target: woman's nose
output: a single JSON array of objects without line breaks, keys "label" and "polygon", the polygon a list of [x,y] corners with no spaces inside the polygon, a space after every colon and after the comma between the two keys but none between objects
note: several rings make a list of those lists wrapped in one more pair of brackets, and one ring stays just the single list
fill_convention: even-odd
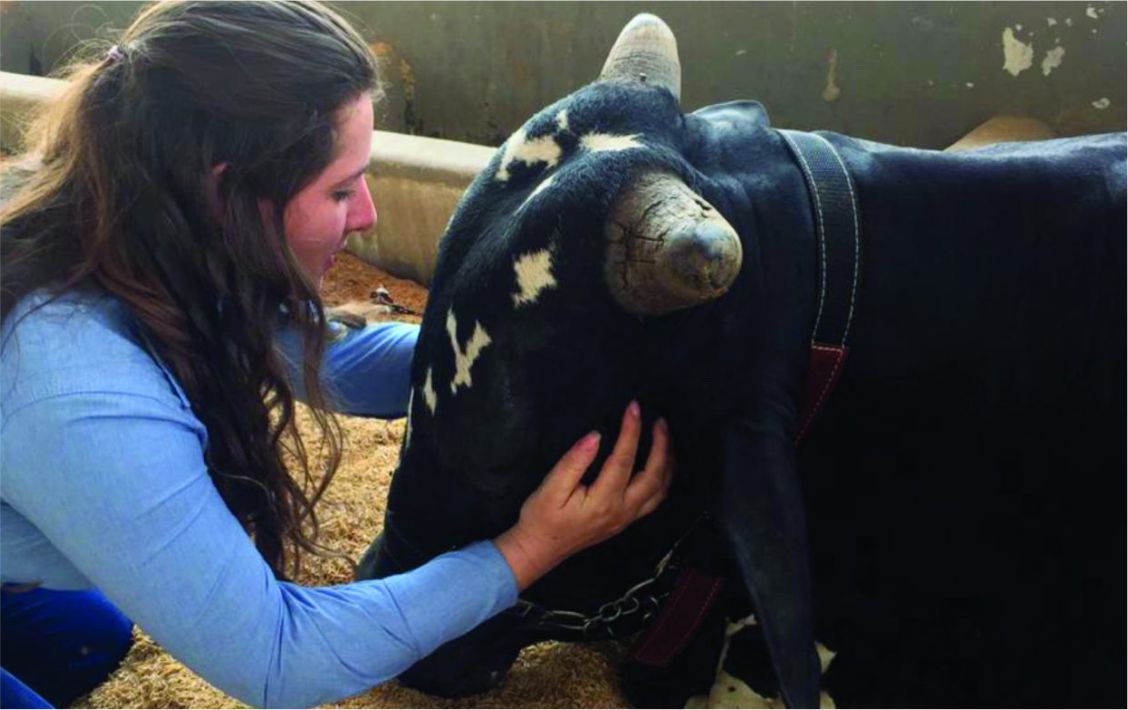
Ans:
[{"label": "woman's nose", "polygon": [[377,222],[377,214],[368,185],[367,175],[361,178],[358,188],[350,203],[346,226],[346,232],[361,231],[366,231],[372,228]]}]

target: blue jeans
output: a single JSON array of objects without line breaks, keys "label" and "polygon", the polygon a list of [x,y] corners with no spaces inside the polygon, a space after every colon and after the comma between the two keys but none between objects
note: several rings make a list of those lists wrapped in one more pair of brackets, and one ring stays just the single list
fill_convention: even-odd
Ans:
[{"label": "blue jeans", "polygon": [[13,592],[6,588],[0,591],[0,661],[3,665],[0,687],[0,707],[64,707],[102,683],[118,666],[130,647],[132,623],[97,590],[61,591],[38,588],[24,592]]}]

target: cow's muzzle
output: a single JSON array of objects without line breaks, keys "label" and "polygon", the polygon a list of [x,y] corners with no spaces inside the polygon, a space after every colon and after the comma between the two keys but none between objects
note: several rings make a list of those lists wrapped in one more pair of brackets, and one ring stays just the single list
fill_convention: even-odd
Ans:
[{"label": "cow's muzzle", "polygon": [[[466,634],[443,645],[399,676],[402,684],[428,694],[448,698],[457,698],[488,691],[500,683],[515,660],[521,648],[527,644],[520,617],[509,614],[503,614],[485,622]],[[402,543],[400,536],[389,537],[385,532],[376,537],[360,561],[355,572],[356,579],[378,579],[404,572],[425,562],[427,558],[415,548]]]},{"label": "cow's muzzle", "polygon": [[448,698],[457,698],[489,691],[500,683],[526,643],[517,624],[513,618],[502,615],[485,622],[467,634],[442,646],[400,675],[399,680],[402,684],[428,694]]}]

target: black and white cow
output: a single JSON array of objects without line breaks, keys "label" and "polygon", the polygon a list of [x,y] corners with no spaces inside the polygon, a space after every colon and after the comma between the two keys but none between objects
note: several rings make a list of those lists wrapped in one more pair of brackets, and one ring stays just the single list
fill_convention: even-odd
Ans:
[{"label": "black and white cow", "polygon": [[522,646],[540,640],[620,636],[658,619],[623,672],[628,698],[641,705],[700,703],[720,669],[727,692],[779,695],[790,705],[817,705],[821,687],[841,705],[1122,705],[1125,701],[1125,341],[1125,134],[1090,136],[951,153],[899,148],[828,133],[776,132],[759,104],[745,100],[683,113],[679,106],[680,72],[673,33],[657,18],[642,14],[622,31],[599,80],[538,113],[507,141],[464,196],[443,238],[413,368],[409,427],[390,493],[385,528],[361,564],[361,576],[387,576],[459,545],[496,535],[515,521],[521,503],[567,447],[594,427],[613,443],[620,411],[637,396],[647,417],[668,416],[680,465],[673,490],[662,508],[618,537],[566,562],[529,590],[522,604],[417,663],[402,680],[434,694],[478,693],[499,681]]}]

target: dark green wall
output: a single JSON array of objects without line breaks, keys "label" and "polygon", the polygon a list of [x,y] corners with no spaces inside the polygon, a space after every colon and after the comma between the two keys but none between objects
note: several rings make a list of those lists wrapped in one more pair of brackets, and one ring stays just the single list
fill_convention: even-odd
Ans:
[{"label": "dark green wall", "polygon": [[[683,71],[683,104],[687,109],[738,98],[754,98],[764,103],[777,126],[826,128],[886,142],[931,147],[945,146],[993,114],[1008,113],[1039,117],[1061,134],[1125,130],[1126,6],[1125,2],[725,3],[697,2],[623,3],[348,2],[336,4],[378,48],[387,61],[388,97],[381,126],[387,129],[496,145],[535,111],[594,78],[619,30],[636,12],[652,11],[664,18],[678,35]],[[0,22],[0,64],[4,70],[28,72],[32,55],[48,71],[74,40],[112,36],[106,26],[123,26],[140,3],[36,2],[4,2]],[[1015,75],[1005,70],[1004,33],[1009,29],[1015,40],[1032,49],[1032,66]],[[1059,66],[1042,68],[1049,51],[1062,51]]]}]

